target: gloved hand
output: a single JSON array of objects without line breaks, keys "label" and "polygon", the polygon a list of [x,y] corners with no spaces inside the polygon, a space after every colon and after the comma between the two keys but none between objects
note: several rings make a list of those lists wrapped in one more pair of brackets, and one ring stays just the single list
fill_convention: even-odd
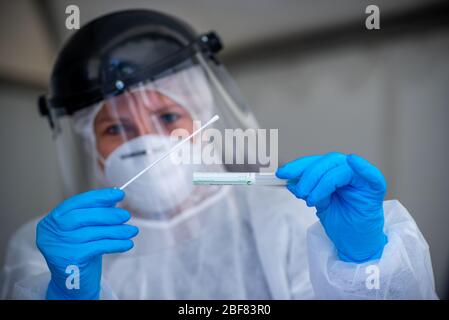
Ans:
[{"label": "gloved hand", "polygon": [[331,153],[323,156],[310,156],[297,159],[279,168],[276,173],[277,177],[283,179],[290,179],[287,188],[298,198],[305,200],[308,206],[316,208],[318,217],[328,236],[334,244],[342,261],[361,263],[381,257],[387,238],[383,231],[384,222],[383,201],[386,190],[386,181],[379,170],[361,157],[354,155],[347,156],[340,153]]},{"label": "gloved hand", "polygon": [[[124,252],[133,248],[133,243],[130,239],[139,233],[137,227],[123,224],[131,218],[129,212],[123,209],[114,207],[116,203],[122,200],[125,196],[124,192],[118,189],[103,189],[91,191],[74,196],[66,200],[52,211],[38,223],[36,233],[36,242],[37,246],[45,258],[51,274],[51,279],[47,291],[46,299],[99,299],[102,265],[102,255],[106,253],[113,253]],[[71,272],[66,273],[67,266],[76,266],[79,271],[79,289],[69,289],[65,283]]]}]

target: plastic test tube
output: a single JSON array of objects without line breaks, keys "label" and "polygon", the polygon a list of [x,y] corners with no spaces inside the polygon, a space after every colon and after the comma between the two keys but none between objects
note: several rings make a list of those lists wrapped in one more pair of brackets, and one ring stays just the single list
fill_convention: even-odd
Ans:
[{"label": "plastic test tube", "polygon": [[283,186],[287,185],[288,180],[285,180],[277,178],[274,173],[266,173],[244,172],[193,172],[193,184],[198,185],[252,185],[275,186]]}]

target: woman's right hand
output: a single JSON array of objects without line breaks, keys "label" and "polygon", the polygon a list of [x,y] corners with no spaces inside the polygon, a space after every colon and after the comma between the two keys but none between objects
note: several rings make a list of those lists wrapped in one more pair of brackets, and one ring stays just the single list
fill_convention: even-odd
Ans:
[{"label": "woman's right hand", "polygon": [[116,203],[124,199],[125,193],[118,189],[109,188],[96,190],[76,195],[64,201],[38,223],[36,233],[36,242],[37,246],[45,258],[51,274],[51,278],[46,295],[46,299],[98,299],[100,294],[100,285],[102,265],[102,255],[108,253],[118,253],[130,250],[134,245],[131,239],[138,234],[138,227],[125,224],[131,217],[130,213],[123,209],[115,207]]}]

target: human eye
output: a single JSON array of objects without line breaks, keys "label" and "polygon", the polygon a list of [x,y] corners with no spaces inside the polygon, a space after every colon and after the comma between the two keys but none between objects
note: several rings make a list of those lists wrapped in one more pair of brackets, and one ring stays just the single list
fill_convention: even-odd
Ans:
[{"label": "human eye", "polygon": [[172,124],[181,118],[181,115],[175,112],[165,112],[160,115],[160,118],[164,124],[168,125]]},{"label": "human eye", "polygon": [[105,134],[109,135],[114,136],[122,134],[126,131],[126,129],[124,125],[120,123],[116,123],[107,126],[104,131]]}]

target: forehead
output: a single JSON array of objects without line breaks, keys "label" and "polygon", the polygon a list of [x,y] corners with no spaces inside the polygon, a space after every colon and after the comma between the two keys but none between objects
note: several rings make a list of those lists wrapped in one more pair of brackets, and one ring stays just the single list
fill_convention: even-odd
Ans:
[{"label": "forehead", "polygon": [[96,117],[96,121],[100,121],[104,119],[108,119],[112,117],[138,115],[139,113],[144,111],[149,112],[157,112],[170,107],[182,107],[174,101],[165,95],[155,90],[148,90],[140,89],[129,92],[125,92],[122,94],[105,100],[101,108]]}]

